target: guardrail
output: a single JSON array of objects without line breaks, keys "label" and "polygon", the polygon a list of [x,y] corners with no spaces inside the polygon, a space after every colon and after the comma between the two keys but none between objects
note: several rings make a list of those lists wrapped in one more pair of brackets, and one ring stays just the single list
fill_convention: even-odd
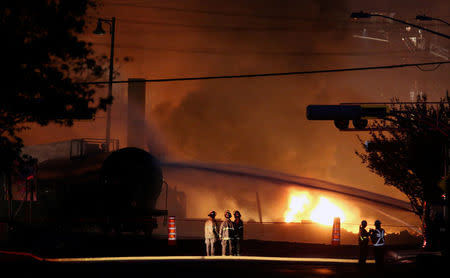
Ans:
[{"label": "guardrail", "polygon": [[75,158],[82,157],[90,153],[107,152],[108,149],[112,152],[118,150],[120,146],[118,139],[109,139],[109,149],[107,147],[107,143],[106,139],[92,138],[83,138],[79,139],[75,139],[71,140],[70,145],[70,159]]}]

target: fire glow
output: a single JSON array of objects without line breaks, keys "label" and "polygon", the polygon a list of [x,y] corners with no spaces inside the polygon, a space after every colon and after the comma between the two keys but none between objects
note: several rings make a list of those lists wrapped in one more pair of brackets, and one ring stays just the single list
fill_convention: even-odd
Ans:
[{"label": "fire glow", "polygon": [[294,222],[300,222],[303,220],[310,220],[316,223],[329,226],[332,226],[335,217],[339,217],[342,223],[346,220],[346,215],[343,208],[335,203],[337,202],[323,196],[313,197],[307,192],[299,192],[297,191],[290,193],[289,206],[284,215],[285,222],[289,223]]}]

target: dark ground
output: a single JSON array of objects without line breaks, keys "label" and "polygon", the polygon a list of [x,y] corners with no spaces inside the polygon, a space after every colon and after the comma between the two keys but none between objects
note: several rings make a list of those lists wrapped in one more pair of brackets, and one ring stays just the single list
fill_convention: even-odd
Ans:
[{"label": "dark ground", "polygon": [[[78,237],[71,235],[69,236],[49,236],[45,239],[41,238],[27,239],[18,239],[13,243],[0,243],[0,249],[7,250],[18,250],[32,253],[39,256],[46,257],[80,257],[103,256],[201,256],[206,255],[204,239],[178,239],[176,246],[168,246],[168,239],[150,239],[143,236],[110,236],[106,237],[102,236],[87,236]],[[286,242],[251,240],[246,240],[241,243],[241,256],[300,257],[339,258],[358,258],[360,248],[356,245],[349,245],[333,246],[325,244],[321,244]],[[419,246],[409,245],[387,245],[386,250],[388,254],[406,252],[419,249]],[[216,244],[216,254],[220,255],[221,247],[219,241]],[[369,248],[369,259],[373,258],[373,251],[371,245]]]},{"label": "dark ground", "polygon": [[[327,263],[231,261],[226,260],[210,261],[149,261],[66,263],[42,262],[28,256],[5,254],[0,254],[0,269],[13,271],[20,276],[26,275],[45,274],[45,276],[79,275],[97,277],[140,275],[166,277],[273,277],[425,277],[436,271],[446,271],[449,266],[444,266],[441,257],[428,255],[419,252],[415,246],[387,246],[387,261],[382,271],[377,271],[374,264],[368,264],[363,270],[355,264],[337,263]],[[178,240],[176,246],[167,246],[167,240],[147,240],[142,237],[125,237],[118,239],[92,237],[76,240],[72,238],[64,244],[60,241],[55,241],[46,245],[38,244],[32,249],[23,246],[3,244],[1,250],[19,251],[32,253],[37,256],[46,258],[65,257],[162,256],[201,256],[205,255],[204,244],[203,240]],[[356,245],[334,246],[328,245],[248,240],[241,245],[242,256],[295,257],[342,258],[357,258],[359,250]],[[395,260],[395,254],[400,254],[406,258],[403,260]],[[368,259],[372,259],[373,253],[370,249]],[[216,252],[221,249],[217,245]]]}]

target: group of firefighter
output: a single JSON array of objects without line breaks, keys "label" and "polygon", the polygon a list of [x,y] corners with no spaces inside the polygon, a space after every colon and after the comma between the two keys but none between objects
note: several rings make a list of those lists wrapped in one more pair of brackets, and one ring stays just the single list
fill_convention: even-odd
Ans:
[{"label": "group of firefighter", "polygon": [[369,237],[372,242],[373,246],[375,262],[377,268],[382,268],[384,261],[384,246],[385,242],[384,235],[385,237],[385,232],[383,228],[381,228],[381,221],[377,220],[374,223],[375,229],[366,230],[367,224],[367,220],[362,220],[359,229],[359,236],[358,240],[360,249],[359,260],[360,266],[365,265],[368,253]]},{"label": "group of firefighter", "polygon": [[239,256],[240,254],[240,242],[243,238],[244,226],[242,221],[240,212],[236,210],[233,214],[234,216],[234,221],[231,220],[232,215],[230,211],[228,210],[224,213],[225,219],[221,224],[220,229],[215,219],[216,213],[215,211],[211,211],[208,215],[208,219],[205,223],[205,236],[206,252],[207,256],[215,256],[215,245],[217,241],[221,240],[222,250],[222,255],[224,256],[228,255]]},{"label": "group of firefighter", "polygon": [[[229,255],[238,256],[240,255],[240,242],[243,238],[244,225],[241,219],[241,215],[239,211],[234,211],[234,221],[231,220],[232,215],[230,211],[228,210],[224,213],[225,219],[221,224],[219,229],[215,219],[216,215],[216,211],[211,211],[208,215],[208,219],[205,223],[205,236],[206,252],[207,256],[215,256],[215,245],[217,241],[221,241],[223,256]],[[366,262],[369,246],[369,238],[372,242],[374,251],[375,262],[377,267],[382,267],[384,262],[384,256],[385,232],[383,228],[381,228],[381,221],[377,220],[374,223],[375,229],[366,230],[367,224],[367,220],[362,220],[359,230],[359,236],[358,240],[360,249],[359,260],[359,265],[364,265]]]}]

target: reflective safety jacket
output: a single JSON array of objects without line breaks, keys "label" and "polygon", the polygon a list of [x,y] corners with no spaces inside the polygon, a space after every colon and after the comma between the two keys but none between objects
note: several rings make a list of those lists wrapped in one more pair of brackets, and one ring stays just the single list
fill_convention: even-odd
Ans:
[{"label": "reflective safety jacket", "polygon": [[359,237],[358,239],[359,245],[363,246],[367,246],[369,241],[369,232],[364,228],[360,226],[359,233]]},{"label": "reflective safety jacket", "polygon": [[243,239],[244,233],[244,225],[242,220],[238,218],[236,218],[234,222],[235,235],[235,239]]},{"label": "reflective safety jacket", "polygon": [[218,239],[218,226],[216,221],[212,219],[208,219],[205,223],[204,232],[205,230],[205,239]]},{"label": "reflective safety jacket", "polygon": [[221,240],[230,240],[234,238],[234,226],[233,222],[229,219],[228,218],[224,220],[221,225],[220,228],[219,236]]},{"label": "reflective safety jacket", "polygon": [[384,229],[380,228],[379,229],[371,230],[371,238],[373,245],[373,246],[377,247],[379,246],[383,246],[385,242],[384,237],[385,233]]}]

